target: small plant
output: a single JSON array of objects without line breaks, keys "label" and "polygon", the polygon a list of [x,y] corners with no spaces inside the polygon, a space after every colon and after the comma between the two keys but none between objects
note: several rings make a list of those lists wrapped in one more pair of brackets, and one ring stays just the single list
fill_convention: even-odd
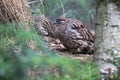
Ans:
[{"label": "small plant", "polygon": [[95,17],[94,19],[95,13],[95,1],[93,0],[73,0],[75,1],[71,0],[51,0],[53,1],[49,0],[36,0],[36,2],[32,1],[33,0],[29,0],[27,1],[31,4],[29,4],[31,8],[31,10],[33,14],[33,15],[37,15],[41,13],[46,15],[47,16],[52,20],[54,20],[60,17],[73,18],[75,18],[84,22],[88,25],[93,29],[94,29],[94,23]]},{"label": "small plant", "polygon": [[[78,60],[73,60],[69,58],[65,57],[62,57],[53,52],[47,48],[47,44],[44,43],[41,36],[38,36],[32,27],[30,31],[23,31],[25,30],[20,27],[17,27],[17,29],[14,28],[16,27],[10,24],[9,25],[3,24],[1,24],[0,35],[0,80],[36,80],[34,79],[41,80],[92,80],[90,79],[95,80],[99,79],[99,73],[95,65],[93,62],[85,63],[86,62],[81,62]],[[36,44],[34,49],[30,47],[29,42],[31,40],[33,40]]]}]

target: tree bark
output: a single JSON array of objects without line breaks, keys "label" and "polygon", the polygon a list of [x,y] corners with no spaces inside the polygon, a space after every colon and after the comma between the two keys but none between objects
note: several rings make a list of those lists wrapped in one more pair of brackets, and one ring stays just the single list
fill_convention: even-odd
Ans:
[{"label": "tree bark", "polygon": [[111,1],[113,0],[100,0],[96,3],[98,3],[97,8],[97,12],[96,10],[97,14],[96,13],[97,17],[96,30],[95,41],[95,59],[97,63],[102,74],[109,76],[111,79],[111,76],[117,77],[120,74],[116,74],[119,72],[120,66],[120,65],[117,64],[120,64],[119,59],[120,61],[120,12],[119,5],[116,4],[118,4],[117,0],[116,1],[116,2]]}]

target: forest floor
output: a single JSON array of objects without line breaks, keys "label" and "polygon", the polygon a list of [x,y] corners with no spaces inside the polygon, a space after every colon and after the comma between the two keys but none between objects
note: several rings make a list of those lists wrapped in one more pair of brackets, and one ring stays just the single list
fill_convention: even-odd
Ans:
[{"label": "forest floor", "polygon": [[58,39],[54,39],[50,37],[44,37],[47,42],[48,42],[49,46],[50,49],[55,51],[62,56],[70,57],[72,59],[78,59],[82,61],[86,61],[84,62],[91,60],[93,60],[93,54],[84,54],[76,53],[72,53],[65,48]]}]

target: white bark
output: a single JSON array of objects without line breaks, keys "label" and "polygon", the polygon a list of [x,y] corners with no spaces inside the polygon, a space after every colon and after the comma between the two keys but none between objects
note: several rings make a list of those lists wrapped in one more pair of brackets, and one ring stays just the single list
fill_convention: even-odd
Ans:
[{"label": "white bark", "polygon": [[[96,28],[95,45],[95,52],[96,50],[95,59],[96,59],[100,69],[101,73],[105,71],[106,69],[110,69],[106,72],[111,75],[115,74],[116,75],[118,71],[118,69],[116,65],[112,63],[116,63],[115,60],[118,59],[116,60],[120,59],[120,11],[118,7],[115,3],[108,1],[104,0],[106,1],[101,2],[97,9],[97,24]],[[120,62],[117,61],[117,63],[120,63]]]},{"label": "white bark", "polygon": [[104,21],[104,26],[103,31],[104,29],[103,34],[104,34],[103,37],[103,41],[101,45],[101,51],[108,50],[106,49],[111,49],[116,48],[114,49],[120,50],[120,11],[118,10],[116,5],[112,3],[109,3],[107,6],[107,18],[105,22]]}]

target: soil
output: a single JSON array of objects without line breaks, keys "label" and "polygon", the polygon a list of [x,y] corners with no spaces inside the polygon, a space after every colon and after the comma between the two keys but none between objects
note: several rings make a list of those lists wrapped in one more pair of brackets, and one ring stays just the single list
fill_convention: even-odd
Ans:
[{"label": "soil", "polygon": [[73,59],[78,59],[82,61],[86,61],[84,62],[91,60],[93,60],[93,54],[84,54],[76,53],[72,53],[64,47],[58,39],[56,39],[49,37],[44,37],[47,42],[48,42],[50,49],[55,51],[59,53],[61,56],[65,56]]}]

